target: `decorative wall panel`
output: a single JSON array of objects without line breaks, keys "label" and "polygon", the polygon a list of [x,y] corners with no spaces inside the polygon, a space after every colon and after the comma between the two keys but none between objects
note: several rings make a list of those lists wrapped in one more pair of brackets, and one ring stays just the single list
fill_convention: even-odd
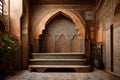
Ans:
[{"label": "decorative wall panel", "polygon": [[53,39],[51,35],[48,35],[46,39],[46,45],[45,49],[46,47],[46,52],[52,52],[50,53],[54,52],[54,44]]},{"label": "decorative wall panel", "polygon": [[81,52],[80,50],[81,53],[85,53],[85,40],[84,39],[80,39],[80,48]]},{"label": "decorative wall panel", "polygon": [[119,45],[120,41],[120,27],[118,27],[114,29],[114,72],[118,74],[119,76],[120,74],[120,43]]},{"label": "decorative wall panel", "polygon": [[106,57],[107,55],[106,62],[106,68],[107,70],[111,70],[111,52],[110,48],[111,50],[110,46],[111,48],[110,41],[110,30],[107,30],[106,33]]},{"label": "decorative wall panel", "polygon": [[80,39],[79,35],[75,35],[72,40],[71,42],[72,52],[80,52]]},{"label": "decorative wall panel", "polygon": [[68,47],[67,41],[67,38],[63,35],[61,35],[59,39],[59,52],[69,52],[68,49],[69,45]]},{"label": "decorative wall panel", "polygon": [[40,52],[48,52],[46,53],[51,52],[81,52],[81,50],[84,54],[85,44],[84,40],[81,40],[79,34],[78,36],[78,32],[77,32],[75,24],[70,20],[64,16],[63,15],[59,15],[57,16],[53,19],[46,25],[46,29],[43,32],[42,36],[40,40]]}]

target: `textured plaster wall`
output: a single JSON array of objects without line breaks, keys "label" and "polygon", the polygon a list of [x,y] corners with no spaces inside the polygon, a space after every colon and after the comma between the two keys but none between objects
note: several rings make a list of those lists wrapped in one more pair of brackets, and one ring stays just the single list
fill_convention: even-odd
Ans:
[{"label": "textured plaster wall", "polygon": [[[20,40],[21,34],[20,28],[21,29],[20,21],[22,13],[22,1],[24,0],[10,0],[10,7],[9,11],[10,9],[9,18],[10,22],[9,20],[10,24],[9,22],[10,26],[9,24],[9,30],[10,32],[18,37],[20,43],[21,43],[21,38]],[[21,68],[21,45],[22,44],[18,44],[19,48],[17,53],[16,53],[14,58],[15,62],[14,64],[17,65],[15,66],[16,70],[20,70]]]},{"label": "textured plaster wall", "polygon": [[[102,49],[106,51],[103,51],[103,55],[105,56],[102,56],[106,59],[103,59],[105,64],[106,70],[115,74],[119,76],[120,74],[120,62],[119,64],[120,58],[120,50],[119,52],[120,48],[119,43],[120,43],[119,39],[120,35],[120,22],[119,17],[120,19],[120,13],[117,14],[119,15],[114,15],[115,11],[115,9],[117,5],[119,2],[119,0],[106,0],[96,13],[96,21],[99,21],[99,25],[97,27],[101,27],[103,28],[102,32],[101,29],[100,31],[101,28],[98,29],[98,32],[96,36],[99,36],[96,39],[98,43],[100,39],[101,41],[100,42],[105,44],[102,45],[106,47],[102,47],[104,48]],[[111,36],[110,28],[112,24],[113,26],[113,56],[111,56],[111,38],[110,40]],[[111,60],[113,57],[113,71],[111,71]],[[105,33],[103,36],[102,34],[102,33],[103,32]],[[102,39],[103,38],[102,40],[101,37],[101,36],[102,35]],[[100,34],[101,34],[100,36],[99,34]],[[101,25],[102,23],[102,26]]]},{"label": "textured plaster wall", "polygon": [[18,36],[19,39],[20,37],[20,20],[22,13],[22,0],[10,0],[10,33],[11,31],[14,35]]},{"label": "textured plaster wall", "polygon": [[114,38],[114,71],[115,73],[120,75],[120,44],[119,46],[120,40],[120,27],[118,27],[114,29],[114,35],[115,33]]},{"label": "textured plaster wall", "polygon": [[[102,42],[103,38],[103,34],[102,27],[98,30],[97,35],[97,40],[98,44],[100,42]],[[104,35],[105,35],[105,34],[104,33]]]},{"label": "textured plaster wall", "polygon": [[106,33],[106,68],[108,71],[111,70],[111,50],[110,37],[110,30],[107,30]]},{"label": "textured plaster wall", "polygon": [[[120,8],[114,10],[118,10],[114,12],[119,12],[117,15],[114,15],[114,32],[113,30],[114,37],[113,35],[114,39],[114,42],[113,40],[114,44],[114,46],[113,44],[114,48],[114,58],[113,56],[114,60],[114,72],[119,75],[120,75],[120,61],[119,63],[120,59],[120,44],[119,46],[120,40],[120,14],[119,10],[120,12]],[[119,5],[120,7],[120,4]],[[116,6],[116,8],[117,8],[117,7]]]}]

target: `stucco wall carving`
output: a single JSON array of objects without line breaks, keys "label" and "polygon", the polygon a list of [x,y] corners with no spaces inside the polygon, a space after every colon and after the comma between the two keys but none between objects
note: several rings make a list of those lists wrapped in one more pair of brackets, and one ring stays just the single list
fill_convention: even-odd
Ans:
[{"label": "stucco wall carving", "polygon": [[83,39],[82,41],[80,36],[81,35],[79,35],[75,25],[71,20],[66,17],[62,15],[59,15],[57,16],[46,25],[46,29],[43,32],[40,38],[40,52],[83,52],[84,54],[85,44]]},{"label": "stucco wall carving", "polygon": [[38,25],[37,24],[35,28],[33,28],[33,35],[36,40],[38,38],[41,33],[42,35],[42,31],[46,28],[45,27],[50,21],[52,19],[56,16],[60,14],[64,15],[70,19],[75,23],[76,27],[76,28],[80,33],[80,37],[84,39],[85,37],[85,27],[84,29],[85,25],[85,21],[84,23],[82,23],[83,19],[81,18],[82,19],[79,18],[73,13],[67,10],[63,9],[60,9],[56,10],[46,15],[46,17],[45,17],[40,21]]}]

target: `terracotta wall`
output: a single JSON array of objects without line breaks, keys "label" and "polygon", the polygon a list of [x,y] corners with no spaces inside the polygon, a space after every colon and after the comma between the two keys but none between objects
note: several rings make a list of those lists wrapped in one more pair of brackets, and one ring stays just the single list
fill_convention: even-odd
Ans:
[{"label": "terracotta wall", "polygon": [[[120,67],[120,62],[119,64],[120,58],[120,46],[117,45],[120,43],[119,40],[120,33],[119,35],[120,27],[120,19],[119,21],[120,15],[119,17],[120,13],[119,12],[120,10],[118,10],[118,11],[117,18],[114,13],[117,12],[116,10],[115,12],[115,9],[117,5],[119,2],[119,0],[105,0],[104,3],[103,2],[99,8],[97,8],[96,13],[96,26],[97,24],[96,28],[97,27],[96,31],[97,29],[96,35],[97,33],[96,37],[96,41],[97,43],[100,42],[101,44],[102,46],[103,44],[103,51],[104,49],[103,54],[104,62],[106,70],[113,73],[117,75],[120,75],[120,68],[117,67]],[[112,28],[110,27],[113,27],[113,47],[112,46],[112,42],[111,44],[112,39],[112,35],[110,34],[112,34],[111,30]],[[97,22],[99,22],[98,26],[97,23]],[[113,53],[113,56],[111,56],[112,54]],[[112,59],[113,63],[111,61]],[[113,66],[113,71],[112,69]],[[112,50],[113,48],[113,51]]]},{"label": "terracotta wall", "polygon": [[[103,41],[103,30],[101,26],[97,31],[97,37],[96,35],[97,40],[95,40],[99,43]],[[105,34],[104,33],[104,35],[105,35]]]},{"label": "terracotta wall", "polygon": [[[10,26],[9,24],[9,30],[10,32],[18,37],[20,43],[21,43],[20,36],[21,38],[21,33],[20,29],[21,29],[20,21],[22,13],[22,0],[10,0],[10,5],[9,12],[10,10],[9,14],[9,18],[10,22],[9,20],[10,24],[9,22]],[[17,65],[15,66],[16,70],[19,70],[21,67],[21,44],[19,44],[19,49],[14,58],[15,62],[14,64]]]},{"label": "terracotta wall", "polygon": [[10,32],[11,32],[20,38],[20,19],[22,15],[22,0],[10,0]]},{"label": "terracotta wall", "polygon": [[8,30],[12,33],[18,37],[20,43],[19,46],[19,50],[17,54],[16,52],[16,58],[17,60],[16,59],[17,67],[21,68],[20,67],[23,69],[27,69],[28,60],[29,50],[29,42],[28,38],[29,34],[28,36],[28,31],[31,32],[28,30],[29,22],[29,1],[27,0],[9,0],[9,4],[10,2],[9,6],[10,6],[8,10],[9,16],[9,26]]}]

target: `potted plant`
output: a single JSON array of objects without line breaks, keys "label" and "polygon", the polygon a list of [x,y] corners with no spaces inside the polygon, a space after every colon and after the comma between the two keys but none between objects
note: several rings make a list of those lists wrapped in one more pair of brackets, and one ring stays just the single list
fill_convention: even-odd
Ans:
[{"label": "potted plant", "polygon": [[3,72],[6,73],[10,73],[12,71],[13,73],[13,69],[14,65],[13,66],[14,62],[13,64],[14,59],[13,61],[14,57],[14,56],[18,48],[17,46],[18,44],[18,40],[16,36],[11,34],[12,33],[5,32],[7,33],[2,33],[0,36],[0,70],[2,74]]}]

